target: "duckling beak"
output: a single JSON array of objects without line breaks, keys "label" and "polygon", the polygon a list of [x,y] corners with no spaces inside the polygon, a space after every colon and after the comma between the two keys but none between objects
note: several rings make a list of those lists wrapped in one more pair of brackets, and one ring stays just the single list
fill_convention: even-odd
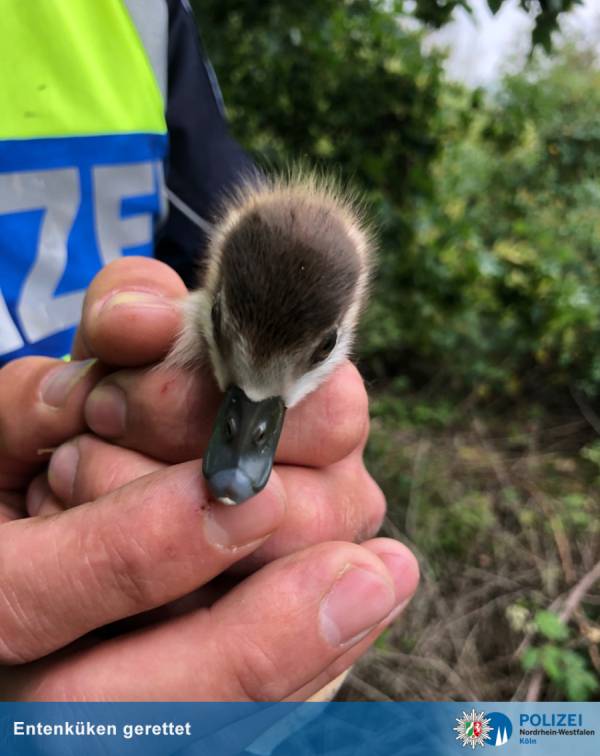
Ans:
[{"label": "duckling beak", "polygon": [[231,386],[227,391],[219,410],[203,462],[203,472],[212,493],[220,501],[226,504],[240,504],[260,492],[267,484],[272,468],[276,449],[281,432],[285,413],[285,406],[281,397],[271,397],[258,402],[251,401],[239,386]]}]

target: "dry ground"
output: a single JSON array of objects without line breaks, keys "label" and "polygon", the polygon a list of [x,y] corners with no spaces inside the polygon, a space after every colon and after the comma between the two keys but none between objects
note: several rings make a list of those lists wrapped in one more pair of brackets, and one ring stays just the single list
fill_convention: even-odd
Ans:
[{"label": "dry ground", "polygon": [[599,698],[600,671],[600,440],[590,425],[594,418],[592,410],[586,419],[577,409],[550,415],[529,405],[507,412],[484,412],[466,404],[456,410],[434,409],[411,399],[393,400],[385,396],[373,400],[374,424],[368,451],[369,468],[385,490],[390,508],[384,532],[405,541],[420,558],[422,586],[404,617],[379,641],[376,648],[358,665],[341,692],[341,700],[553,700]]}]

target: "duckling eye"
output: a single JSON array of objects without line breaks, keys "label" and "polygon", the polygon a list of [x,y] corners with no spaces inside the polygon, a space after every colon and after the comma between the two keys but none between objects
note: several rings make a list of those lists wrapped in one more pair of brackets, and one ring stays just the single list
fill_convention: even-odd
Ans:
[{"label": "duckling eye", "polygon": [[331,353],[337,342],[337,330],[334,329],[330,332],[326,336],[313,354],[311,360],[311,364],[315,365],[323,361]]}]

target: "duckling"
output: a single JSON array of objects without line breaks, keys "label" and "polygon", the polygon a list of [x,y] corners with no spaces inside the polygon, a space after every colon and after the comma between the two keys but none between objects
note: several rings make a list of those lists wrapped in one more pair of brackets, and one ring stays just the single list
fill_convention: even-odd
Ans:
[{"label": "duckling", "polygon": [[356,197],[342,191],[335,182],[312,174],[295,174],[277,178],[255,177],[241,185],[224,204],[211,233],[203,276],[199,288],[189,294],[183,305],[183,327],[166,364],[190,367],[208,361],[224,396],[203,461],[203,472],[214,498],[229,505],[242,503],[263,489],[269,478],[286,411],[316,389],[349,354],[358,319],[367,294],[374,244]]}]

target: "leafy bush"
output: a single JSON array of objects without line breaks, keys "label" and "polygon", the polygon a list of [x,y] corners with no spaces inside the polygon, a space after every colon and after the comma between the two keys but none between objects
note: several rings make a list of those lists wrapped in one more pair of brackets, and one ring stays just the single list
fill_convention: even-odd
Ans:
[{"label": "leafy bush", "polygon": [[[512,396],[539,383],[561,389],[571,384],[591,392],[600,391],[600,124],[600,74],[585,55],[566,50],[553,62],[530,63],[524,72],[506,79],[492,96],[443,82],[440,56],[422,51],[422,34],[404,22],[405,3],[398,0],[204,0],[193,4],[222,87],[234,133],[258,160],[277,165],[300,158],[337,172],[364,190],[379,228],[381,255],[372,302],[363,326],[362,361],[368,376],[384,378],[385,391],[371,389],[373,428],[366,462],[389,500],[388,534],[408,541],[421,560],[422,587],[400,627],[390,628],[367,663],[369,680],[356,690],[360,698],[499,700],[524,697],[540,669],[544,674],[543,699],[594,696],[600,683],[597,635],[600,619],[596,603],[582,601],[576,621],[589,632],[577,631],[575,617],[562,624],[554,614],[575,584],[594,567],[600,541],[600,443],[570,436],[539,404],[516,405],[502,418],[472,413],[477,395]],[[521,0],[521,5],[538,8],[537,40],[544,44],[560,9],[572,6],[572,0],[542,4]],[[456,0],[416,0],[417,15],[434,24],[444,23]],[[581,424],[571,418],[564,426],[581,434]],[[416,394],[412,387],[425,381],[429,389]]]},{"label": "leafy bush", "polygon": [[260,0],[205,0],[194,4],[204,38],[222,88],[232,129],[242,144],[260,160],[278,164],[301,158],[339,173],[397,206],[402,206],[406,196],[430,189],[428,165],[437,148],[436,120],[442,59],[437,54],[425,55],[421,49],[422,34],[405,29],[395,13],[403,5],[382,0],[338,0],[277,2]]},{"label": "leafy bush", "polygon": [[404,374],[418,382],[438,376],[449,391],[512,394],[538,382],[560,388],[572,383],[592,393],[600,388],[600,222],[597,210],[600,203],[600,74],[586,55],[567,50],[554,62],[531,63],[521,74],[507,78],[493,98],[442,83],[440,56],[422,51],[422,34],[399,22],[405,5],[377,0],[306,2],[249,2],[214,0],[195,4],[205,41],[221,82],[232,128],[239,139],[260,161],[276,165],[300,158],[341,174],[365,191],[378,227],[381,244],[380,264],[371,306],[364,323],[361,354],[367,375],[389,378]]},{"label": "leafy bush", "polygon": [[584,655],[564,646],[569,639],[571,634],[568,627],[554,612],[542,610],[535,615],[534,621],[538,634],[546,640],[540,646],[530,646],[522,656],[522,665],[525,672],[540,669],[544,671],[548,677],[560,690],[564,690],[567,698],[572,701],[578,701],[587,700],[593,692],[597,690],[599,686],[598,678],[590,670]]},{"label": "leafy bush", "polygon": [[551,66],[532,65],[523,73],[508,78],[490,102],[456,90],[444,100],[448,140],[434,166],[435,190],[431,200],[419,204],[414,220],[416,239],[409,255],[400,255],[387,240],[383,253],[384,272],[365,332],[365,354],[370,365],[384,374],[397,372],[405,364],[429,377],[441,372],[454,388],[514,394],[525,385],[577,386],[593,393],[600,388],[600,180],[600,125],[596,116],[600,105],[600,73],[586,56],[568,51]]}]

